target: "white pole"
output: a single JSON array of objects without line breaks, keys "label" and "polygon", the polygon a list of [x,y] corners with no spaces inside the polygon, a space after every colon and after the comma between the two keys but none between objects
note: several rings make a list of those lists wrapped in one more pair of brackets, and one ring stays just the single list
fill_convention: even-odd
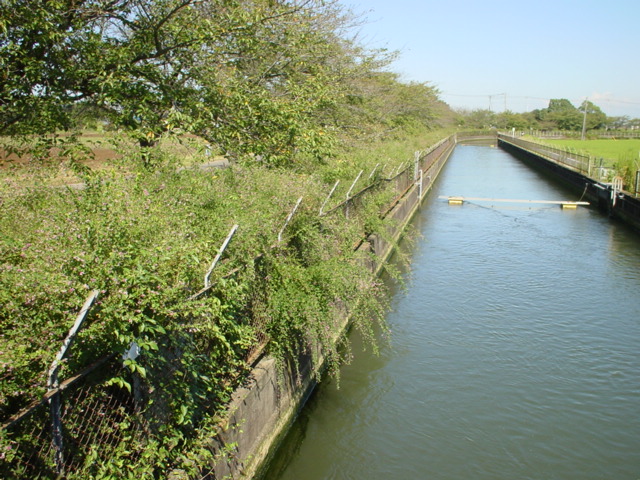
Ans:
[{"label": "white pole", "polygon": [[237,224],[232,227],[232,228],[219,250],[204,278],[204,285],[207,289],[210,285],[210,276],[217,263],[221,257],[228,244],[235,233],[239,225]]},{"label": "white pole", "polygon": [[58,386],[57,373],[59,363],[63,358],[74,339],[83,322],[89,310],[99,295],[99,290],[94,290],[86,300],[66,338],[49,369],[48,380],[47,384],[48,388],[55,388]]},{"label": "white pole", "polygon": [[363,172],[363,170],[361,170],[352,184],[346,195],[346,200],[348,201],[350,197],[350,195],[353,189]]},{"label": "white pole", "polygon": [[584,105],[583,124],[582,129],[581,140],[585,140],[586,125],[587,111],[587,106],[588,96],[585,100]]},{"label": "white pole", "polygon": [[320,208],[319,215],[321,215],[323,214],[323,210],[331,196],[332,196],[335,190],[340,182],[340,180],[337,180],[333,187]]},{"label": "white pole", "polygon": [[283,226],[278,235],[278,242],[279,244],[282,240],[282,235],[285,229],[295,213],[299,206],[303,198],[304,197],[300,197],[297,201],[296,204],[291,212],[288,216]]},{"label": "white pole", "polygon": [[[99,295],[99,290],[94,290],[86,300],[74,323],[50,367],[48,372],[47,383],[47,387],[50,391],[59,387],[58,376],[58,371],[59,365],[69,349],[84,321],[89,310]],[[59,474],[64,473],[63,443],[60,394],[56,393],[49,400],[51,414],[52,436],[52,442],[55,448],[54,457],[56,468]]]}]

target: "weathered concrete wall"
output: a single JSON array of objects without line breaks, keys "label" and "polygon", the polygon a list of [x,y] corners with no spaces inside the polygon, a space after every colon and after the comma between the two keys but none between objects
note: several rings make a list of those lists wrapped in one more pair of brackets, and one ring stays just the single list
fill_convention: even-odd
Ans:
[{"label": "weathered concrete wall", "polygon": [[[284,373],[279,372],[275,360],[268,356],[261,359],[254,368],[246,385],[235,392],[229,410],[229,414],[217,435],[212,436],[211,445],[213,450],[218,452],[218,459],[209,478],[248,479],[258,475],[298,414],[317,382],[313,369],[322,367],[313,363],[311,356],[299,359],[299,369],[287,368]],[[378,272],[391,254],[395,243],[400,237],[448,158],[455,145],[451,139],[425,155],[420,161],[419,167],[422,172],[422,197],[420,185],[414,181],[409,184],[405,192],[385,217],[390,219],[387,236],[374,235],[361,245],[361,250],[375,253],[374,259],[369,261],[372,272]],[[174,472],[172,479],[181,478],[180,472]],[[346,316],[342,321],[344,330],[347,326]]]}]

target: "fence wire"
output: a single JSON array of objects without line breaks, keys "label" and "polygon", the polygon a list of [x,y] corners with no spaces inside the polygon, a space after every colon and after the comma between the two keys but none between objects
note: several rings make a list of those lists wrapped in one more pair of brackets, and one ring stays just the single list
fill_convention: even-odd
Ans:
[{"label": "fence wire", "polygon": [[104,385],[104,378],[115,374],[119,367],[116,362],[105,367],[101,374],[101,381],[95,382],[88,377],[81,382],[59,393],[61,400],[61,417],[63,427],[61,461],[56,462],[56,449],[52,440],[52,428],[49,402],[45,402],[35,407],[24,417],[6,428],[5,432],[9,440],[5,450],[0,457],[0,477],[6,479],[32,478],[37,479],[53,479],[70,476],[83,471],[87,460],[94,457],[105,459],[131,432],[122,428],[126,420],[133,420],[135,412],[135,402],[133,396],[123,389]]}]

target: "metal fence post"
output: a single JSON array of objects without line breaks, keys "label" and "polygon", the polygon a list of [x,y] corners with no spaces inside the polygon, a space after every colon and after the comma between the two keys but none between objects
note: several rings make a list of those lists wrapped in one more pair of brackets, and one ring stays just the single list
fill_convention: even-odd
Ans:
[{"label": "metal fence post", "polygon": [[304,197],[301,197],[297,200],[296,204],[293,209],[288,216],[283,226],[278,235],[278,242],[279,244],[282,240],[282,235],[285,229],[290,221],[297,210],[303,198]]},{"label": "metal fence post", "polygon": [[234,234],[239,226],[238,224],[235,224],[230,231],[228,235],[221,246],[209,269],[205,275],[204,280],[204,287],[207,288],[210,286],[210,277],[212,272]]},{"label": "metal fence post", "polygon": [[351,186],[346,195],[346,200],[349,200],[351,192],[360,178],[363,172],[363,170],[361,170],[353,182]]},{"label": "metal fence post", "polygon": [[[86,300],[74,323],[50,367],[48,372],[47,387],[49,391],[59,388],[58,370],[60,363],[69,349],[84,321],[89,310],[97,298],[99,291],[95,289]],[[57,473],[61,476],[64,472],[64,457],[63,450],[64,446],[61,413],[61,404],[60,393],[56,392],[49,401],[50,405],[52,433],[52,439],[54,450],[54,457]]]},{"label": "metal fence post", "polygon": [[353,189],[360,178],[363,172],[363,170],[361,170],[353,182],[351,186],[346,195],[345,215],[348,220],[349,217],[349,205],[350,195]]},{"label": "metal fence post", "polygon": [[333,187],[320,208],[319,215],[323,215],[323,212],[324,208],[329,200],[333,194],[335,190],[340,182],[340,180],[337,180]]}]

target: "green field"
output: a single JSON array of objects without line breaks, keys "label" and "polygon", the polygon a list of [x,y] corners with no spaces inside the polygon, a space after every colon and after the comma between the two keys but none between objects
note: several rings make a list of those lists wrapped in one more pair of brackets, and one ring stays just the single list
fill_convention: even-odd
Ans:
[{"label": "green field", "polygon": [[588,155],[595,159],[604,159],[603,165],[615,169],[615,175],[623,178],[625,189],[631,189],[635,185],[636,171],[640,170],[640,139],[589,139],[583,140],[567,138],[565,139],[551,139],[533,138],[534,141],[559,148],[562,148],[585,155]]},{"label": "green field", "polygon": [[557,140],[545,139],[544,143],[551,144],[556,146],[569,148],[576,151],[590,155],[597,158],[603,158],[625,164],[629,164],[630,167],[640,168],[640,139],[590,139],[586,140],[572,139],[561,139]]}]

